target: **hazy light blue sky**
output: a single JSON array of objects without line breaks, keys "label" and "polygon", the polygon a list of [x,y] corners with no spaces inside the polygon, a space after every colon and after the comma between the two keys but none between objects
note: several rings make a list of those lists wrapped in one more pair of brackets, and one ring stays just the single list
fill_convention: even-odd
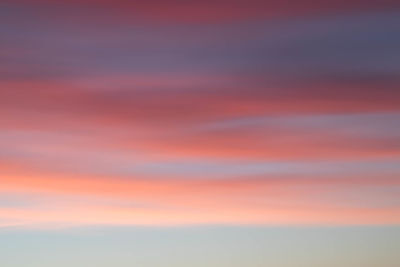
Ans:
[{"label": "hazy light blue sky", "polygon": [[214,267],[265,267],[269,266],[290,267],[398,267],[400,263],[398,252],[400,244],[400,227],[394,227],[253,227],[238,227],[209,226],[203,227],[150,228],[146,227],[118,228],[107,227],[75,228],[60,230],[34,230],[0,229],[0,267],[51,267],[90,266],[103,267],[110,266],[129,267],[133,266],[148,267],[201,267],[205,266]]}]

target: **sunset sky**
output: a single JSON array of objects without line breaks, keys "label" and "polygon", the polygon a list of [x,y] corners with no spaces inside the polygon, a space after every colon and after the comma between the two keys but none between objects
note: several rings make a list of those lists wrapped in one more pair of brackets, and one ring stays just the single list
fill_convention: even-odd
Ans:
[{"label": "sunset sky", "polygon": [[400,66],[400,2],[396,0],[203,0],[182,1],[176,0],[3,0],[0,4],[0,267],[94,266],[139,267],[395,267],[400,266]]}]

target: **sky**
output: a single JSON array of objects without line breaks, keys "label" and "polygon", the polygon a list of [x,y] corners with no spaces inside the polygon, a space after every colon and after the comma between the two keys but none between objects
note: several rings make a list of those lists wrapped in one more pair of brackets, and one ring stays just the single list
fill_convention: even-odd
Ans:
[{"label": "sky", "polygon": [[179,267],[187,266],[232,267],[240,266],[257,267],[271,266],[284,267],[400,267],[400,144],[400,2],[396,0],[265,0],[164,1],[86,0],[3,0],[0,4],[0,267],[100,266]]}]

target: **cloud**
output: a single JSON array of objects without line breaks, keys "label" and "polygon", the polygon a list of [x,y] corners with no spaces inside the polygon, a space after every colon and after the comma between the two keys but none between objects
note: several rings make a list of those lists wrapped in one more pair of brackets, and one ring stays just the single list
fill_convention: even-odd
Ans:
[{"label": "cloud", "polygon": [[[3,194],[29,194],[39,200],[44,198],[42,203],[35,206],[33,201],[28,207],[3,206],[0,210],[1,217],[29,224],[70,224],[74,225],[91,224],[135,224],[154,225],[218,223],[222,224],[365,224],[398,223],[398,208],[395,204],[396,194],[383,193],[387,187],[394,188],[399,186],[399,180],[395,177],[382,178],[378,177],[334,177],[330,178],[312,177],[263,177],[223,179],[203,179],[197,180],[169,178],[144,178],[119,179],[115,177],[64,175],[53,173],[20,170],[3,176],[1,190]],[[365,203],[367,194],[370,201],[380,206],[375,207]],[[375,199],[371,200],[368,189],[373,188]],[[347,192],[351,192],[351,198],[347,197]],[[79,201],[80,197],[85,197],[84,201]],[[68,195],[69,199],[63,201]],[[72,201],[76,197],[78,201]]]},{"label": "cloud", "polygon": [[276,1],[145,1],[76,1],[19,0],[2,3],[0,27],[2,42],[0,46],[0,196],[14,196],[13,201],[0,201],[0,225],[27,224],[134,224],[157,225],[186,224],[398,224],[398,168],[394,167],[399,156],[400,130],[398,126],[400,101],[398,14],[398,1],[291,1],[283,3]]},{"label": "cloud", "polygon": [[[45,9],[51,9],[59,11],[63,11],[65,16],[65,10],[80,11],[88,17],[92,17],[94,10],[106,17],[111,15],[115,18],[126,20],[143,20],[153,22],[166,22],[175,23],[179,22],[194,23],[218,23],[249,19],[263,19],[271,17],[285,17],[315,14],[343,13],[356,10],[364,10],[389,9],[399,7],[398,2],[393,0],[373,0],[363,1],[359,0],[345,1],[342,0],[338,1],[327,0],[311,1],[307,0],[299,1],[289,1],[283,2],[274,0],[270,1],[249,0],[251,1],[236,0],[198,1],[185,2],[179,1],[167,1],[153,0],[144,2],[142,1],[117,1],[105,0],[65,1],[55,4],[51,1],[45,0],[20,0],[16,1],[12,1],[12,4],[24,5],[36,10]],[[77,12],[68,15],[68,17],[73,18]]]}]

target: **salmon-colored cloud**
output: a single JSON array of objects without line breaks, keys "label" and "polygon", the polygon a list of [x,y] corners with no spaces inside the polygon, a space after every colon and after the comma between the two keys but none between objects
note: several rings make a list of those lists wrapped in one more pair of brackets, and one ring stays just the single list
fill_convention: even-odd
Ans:
[{"label": "salmon-colored cloud", "polygon": [[[69,146],[84,147],[98,149],[116,149],[125,153],[136,151],[147,157],[175,158],[180,157],[200,158],[257,159],[345,159],[368,158],[396,158],[400,152],[398,144],[399,136],[398,130],[392,127],[390,121],[383,126],[388,128],[386,132],[377,133],[377,128],[382,127],[379,117],[354,124],[335,122],[337,127],[329,127],[329,115],[323,122],[319,116],[327,112],[334,113],[355,110],[362,115],[365,108],[367,112],[375,111],[396,110],[400,105],[395,93],[388,92],[384,99],[374,98],[359,98],[354,97],[348,110],[339,98],[320,97],[315,90],[315,97],[308,89],[302,92],[309,97],[295,98],[301,93],[297,92],[292,96],[288,95],[279,98],[266,96],[231,94],[227,90],[225,98],[222,94],[205,93],[201,91],[188,92],[132,90],[125,92],[108,92],[94,91],[64,84],[42,83],[10,84],[0,94],[2,128],[10,130],[38,130],[48,132],[65,132],[74,137],[74,141],[68,141]],[[252,118],[252,116],[270,118],[274,120],[246,124],[241,122],[242,118]],[[303,113],[308,116],[308,121],[312,121],[315,115],[316,123],[302,122],[298,115]],[[286,122],[290,116],[295,115],[291,122]],[[223,126],[231,120],[231,126]],[[60,146],[65,141],[60,140]]]},{"label": "salmon-colored cloud", "polygon": [[81,205],[77,207],[72,206],[67,209],[47,210],[27,210],[11,208],[0,208],[0,217],[8,217],[10,222],[3,226],[38,227],[48,227],[86,225],[135,225],[158,226],[194,225],[211,224],[240,225],[354,225],[399,224],[399,209],[338,209],[334,210],[316,209],[255,209],[249,208],[238,210],[227,209],[216,211],[210,209],[201,211],[190,211],[185,210],[177,211],[163,211],[145,209],[123,208],[119,208],[103,206],[91,206]]},{"label": "salmon-colored cloud", "polygon": [[[35,171],[17,171],[3,166],[0,193],[37,195],[38,199],[46,195],[54,199],[54,202],[31,207],[5,207],[0,209],[0,216],[12,221],[29,224],[133,224],[158,225],[218,223],[237,224],[361,224],[399,223],[400,210],[394,206],[381,207],[365,206],[362,201],[357,203],[357,197],[347,203],[340,198],[346,197],[346,192],[353,192],[353,196],[363,196],[362,191],[372,187],[376,189],[382,187],[399,187],[400,181],[395,177],[330,177],[266,177],[222,179],[179,179],[163,177],[136,177],[126,178],[70,175]],[[58,198],[67,196],[74,198],[86,197],[85,202],[59,202]],[[396,195],[382,195],[388,203],[396,199]],[[323,193],[332,197],[323,198]],[[123,201],[123,206],[114,201]],[[103,202],[97,202],[101,198]]]}]

